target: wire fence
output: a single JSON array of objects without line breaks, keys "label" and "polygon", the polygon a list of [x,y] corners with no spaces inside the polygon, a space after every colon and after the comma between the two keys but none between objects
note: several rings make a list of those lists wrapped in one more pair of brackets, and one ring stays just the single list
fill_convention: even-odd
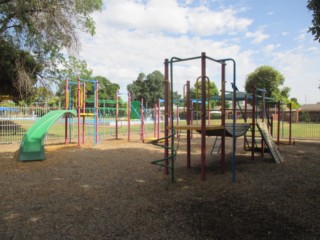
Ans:
[{"label": "wire fence", "polygon": [[[122,115],[118,120],[116,126],[116,117],[111,115],[105,115],[99,114],[97,122],[95,120],[93,116],[79,117],[80,123],[77,117],[68,117],[67,124],[65,117],[62,117],[56,121],[46,134],[45,140],[46,144],[53,143],[64,143],[66,140],[66,136],[68,142],[73,143],[78,141],[78,125],[81,129],[80,130],[81,139],[83,138],[86,143],[95,142],[95,137],[97,134],[97,143],[107,140],[116,138],[116,132],[119,138],[127,138],[130,133],[130,140],[141,140],[142,134],[141,123],[141,119],[130,119],[130,129],[128,123],[128,118],[126,115]],[[31,107],[1,106],[0,104],[0,144],[19,143],[27,131],[33,124],[47,113],[54,110],[60,110],[56,108],[44,107]],[[153,110],[147,110],[144,115],[144,137],[155,137],[155,127],[153,115]],[[163,123],[159,126],[163,127]],[[67,127],[67,135],[66,132],[66,125]]]},{"label": "wire fence", "polygon": [[[69,118],[67,123],[68,127],[67,137],[69,142],[78,142],[78,126],[81,126],[80,134],[85,136],[85,143],[94,143],[95,134],[99,142],[115,138],[117,133],[119,138],[127,138],[130,133],[130,140],[142,140],[141,118],[139,119],[131,120],[130,130],[128,126],[128,118],[125,113],[119,118],[118,125],[116,129],[115,111],[110,111],[111,114],[99,114],[97,125],[98,132],[95,133],[95,122],[93,116],[81,117],[79,124],[77,117]],[[28,128],[32,126],[35,122],[47,113],[54,110],[58,110],[57,108],[45,107],[29,107],[27,106],[21,107],[6,105],[0,105],[0,144],[19,143],[22,139]],[[304,113],[305,118],[300,118],[300,121],[293,122],[291,126],[292,132],[292,138],[298,140],[307,140],[320,141],[320,122],[314,121],[308,121],[308,116]],[[50,128],[46,135],[45,140],[46,144],[53,143],[64,143],[66,140],[66,119],[62,117]],[[155,124],[155,114],[153,109],[144,110],[144,138],[153,138],[158,136]],[[274,137],[278,126],[280,126],[280,138],[284,139],[288,139],[290,126],[288,119],[285,115],[280,122],[280,124],[276,121],[273,122]],[[177,118],[174,119],[177,124],[186,124],[185,115],[182,111]],[[217,114],[211,116],[211,124],[221,124],[221,115]],[[163,121],[161,121],[159,130],[162,135],[164,126]],[[227,115],[227,122],[232,122],[232,115]],[[240,113],[237,117],[237,121],[243,121]],[[159,118],[163,120],[163,115]],[[248,123],[252,120],[248,118]]]}]

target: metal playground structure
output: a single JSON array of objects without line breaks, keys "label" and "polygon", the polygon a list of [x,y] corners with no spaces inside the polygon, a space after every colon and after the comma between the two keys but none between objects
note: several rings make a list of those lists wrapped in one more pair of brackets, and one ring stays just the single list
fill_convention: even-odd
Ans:
[{"label": "metal playground structure", "polygon": [[[252,123],[248,123],[245,116],[245,123],[237,123],[237,101],[240,97],[237,95],[236,78],[236,62],[232,58],[216,59],[209,57],[203,52],[200,56],[181,59],[183,58],[173,57],[169,60],[165,59],[164,65],[165,87],[165,125],[164,130],[165,136],[160,140],[164,140],[163,149],[164,147],[164,158],[160,160],[154,161],[152,163],[163,166],[165,174],[171,173],[171,178],[174,182],[174,161],[177,154],[174,145],[177,130],[186,130],[187,134],[187,168],[191,168],[191,137],[192,131],[197,131],[201,136],[201,152],[200,156],[201,174],[201,180],[206,180],[206,136],[216,136],[221,138],[221,145],[219,146],[221,150],[220,167],[223,174],[226,169],[226,137],[232,137],[232,181],[236,181],[236,139],[241,136],[245,136],[247,131],[251,130],[251,146],[249,146],[253,159],[257,140],[255,133],[255,126],[257,125],[261,134],[262,150],[264,152],[264,143],[270,151],[275,162],[280,163],[282,159],[278,151],[266,126],[263,117],[261,122],[256,122],[255,102],[256,92],[251,96],[251,100],[253,100]],[[187,111],[186,116],[186,125],[176,125],[173,119],[173,87],[174,79],[173,70],[174,64],[194,60],[201,60],[201,76],[196,79],[201,81],[201,89],[200,98],[196,100],[201,104],[200,110],[196,104],[196,111],[190,97],[190,81],[187,81],[185,91],[185,103]],[[219,99],[221,102],[221,120],[220,124],[211,124],[210,119],[210,100],[217,100],[217,98],[211,97],[206,88],[210,85],[210,81],[207,75],[207,61],[218,63],[221,68],[221,95]],[[226,82],[226,63],[231,62],[233,68],[233,72],[232,90],[227,99],[225,86]],[[226,100],[232,100],[232,123],[226,123]],[[194,110],[200,117],[200,124],[193,124]],[[160,145],[156,139],[152,144]],[[245,138],[246,142],[249,143],[246,137]]]},{"label": "metal playground structure", "polygon": [[[87,126],[90,121],[93,128],[93,143],[97,144],[102,141],[99,138],[99,111],[101,102],[98,97],[98,82],[95,80],[86,80],[77,78],[77,82],[74,82],[66,80],[65,93],[65,110],[54,110],[49,112],[36,121],[27,131],[21,141],[18,158],[19,161],[45,160],[44,141],[49,130],[61,117],[64,117],[64,143],[67,144],[72,142],[72,133],[74,130],[74,117],[76,117],[77,145],[80,146],[85,143],[86,138]],[[132,111],[134,111],[133,115],[137,116],[140,129],[140,140],[144,141],[145,135],[145,126],[143,100],[141,102],[135,102],[135,108],[133,108],[130,97],[128,98],[127,109],[127,119],[119,119],[119,103],[118,92],[116,92],[115,109],[115,138],[119,139],[119,122],[126,122],[127,129],[128,141],[131,141],[131,121]],[[154,113],[154,127],[153,136],[159,136],[160,128],[160,106],[155,106]],[[93,84],[93,97],[87,99],[87,94],[86,83]],[[76,89],[72,89],[72,85],[76,85]]]}]

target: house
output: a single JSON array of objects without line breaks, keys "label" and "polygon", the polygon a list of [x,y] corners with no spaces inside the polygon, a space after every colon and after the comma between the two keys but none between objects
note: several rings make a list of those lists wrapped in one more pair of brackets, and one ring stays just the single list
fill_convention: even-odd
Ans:
[{"label": "house", "polygon": [[299,110],[299,118],[300,122],[320,122],[320,102],[319,102],[315,104],[306,104],[302,105],[300,109]]}]

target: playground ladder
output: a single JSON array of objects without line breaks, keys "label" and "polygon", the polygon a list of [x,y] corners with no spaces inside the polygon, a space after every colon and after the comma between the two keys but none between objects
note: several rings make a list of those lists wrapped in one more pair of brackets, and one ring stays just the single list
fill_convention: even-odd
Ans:
[{"label": "playground ladder", "polygon": [[218,153],[220,152],[221,146],[221,138],[220,136],[216,136],[215,141],[214,139],[214,143],[211,150],[211,156],[215,153],[219,154]]},{"label": "playground ladder", "polygon": [[251,141],[252,133],[252,126],[250,126],[249,130],[247,132],[244,136],[245,146],[244,145],[245,149],[246,150],[250,150],[253,148],[251,147],[258,148],[258,144],[257,139],[261,139],[261,135],[259,130],[258,130],[256,126],[255,131],[255,133],[254,146],[250,146],[252,145]]}]

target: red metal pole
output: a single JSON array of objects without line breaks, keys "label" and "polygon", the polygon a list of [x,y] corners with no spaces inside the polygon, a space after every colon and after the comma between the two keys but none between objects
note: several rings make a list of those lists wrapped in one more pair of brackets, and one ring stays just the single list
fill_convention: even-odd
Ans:
[{"label": "red metal pole", "polygon": [[[187,107],[187,111],[186,115],[187,125],[190,125],[191,123],[191,108],[190,103],[191,99],[190,94],[190,81],[187,81],[186,99]],[[187,168],[190,168],[191,166],[191,131],[189,130],[187,130]]]},{"label": "red metal pole", "polygon": [[277,145],[281,144],[280,143],[280,122],[281,118],[280,113],[281,109],[280,111],[280,101],[278,101],[277,106],[278,110],[277,108],[278,112],[278,116],[277,131]]},{"label": "red metal pole", "polygon": [[255,127],[256,121],[255,117],[256,111],[256,87],[254,87],[253,90],[252,107],[252,134],[251,151],[251,160],[254,160],[255,144]]},{"label": "red metal pole", "polygon": [[95,143],[98,143],[98,131],[99,109],[99,100],[98,96],[99,90],[99,85],[97,80],[95,80],[96,89],[95,94],[95,119],[96,117],[95,126]]},{"label": "red metal pole", "polygon": [[224,173],[225,171],[225,120],[226,116],[225,103],[225,67],[226,65],[224,61],[221,66],[221,124],[223,128],[221,139],[221,159],[220,163],[221,173]]},{"label": "red metal pole", "polygon": [[291,146],[292,142],[292,103],[290,103],[289,106],[289,112],[290,110],[289,115],[289,143]]},{"label": "red metal pole", "polygon": [[[248,99],[246,94],[245,96],[245,100],[244,98],[245,103],[244,118],[244,122],[247,123],[247,109]],[[244,136],[244,149],[246,149],[247,140],[246,133]]]},{"label": "red metal pole", "polygon": [[116,127],[115,125],[116,129],[115,128],[116,133],[116,139],[118,139],[118,119],[119,121],[118,116],[118,107],[119,109],[118,104],[119,106],[118,101],[118,90],[116,90],[116,117],[115,121],[116,119],[115,123]]},{"label": "red metal pole", "polygon": [[81,139],[80,132],[80,109],[81,105],[80,107],[81,90],[80,80],[78,77],[77,85],[78,89],[77,90],[77,107],[78,123],[78,146],[80,146]]},{"label": "red metal pole", "polygon": [[[65,94],[66,101],[65,102],[65,109],[68,110],[69,99],[68,84],[68,79],[66,79]],[[68,116],[66,113],[65,118],[65,144],[69,143],[68,142]]]},{"label": "red metal pole", "polygon": [[158,122],[157,120],[158,125],[157,128],[157,138],[160,138],[160,99],[158,99],[158,103],[157,112],[158,110],[157,114]]},{"label": "red metal pole", "polygon": [[292,103],[290,103],[289,106],[289,143],[291,146],[292,142]]},{"label": "red metal pole", "polygon": [[140,137],[141,135],[140,139],[143,143],[144,141],[144,134],[145,136],[144,127],[144,117],[143,104],[144,102],[142,98],[141,100],[140,115],[141,122],[140,133]]},{"label": "red metal pole", "polygon": [[201,180],[204,181],[206,180],[206,137],[205,133],[206,129],[206,54],[202,51],[201,58],[201,83],[202,81],[201,88],[202,101],[201,104]]},{"label": "red metal pole", "polygon": [[83,91],[82,96],[83,94],[82,103],[82,113],[86,113],[86,106],[85,102],[86,98],[86,83],[87,82],[83,81]]},{"label": "red metal pole", "polygon": [[[169,124],[169,80],[169,63],[168,59],[165,59],[164,65],[165,63],[164,70],[164,78],[165,84],[164,88],[165,96],[165,101],[164,120],[164,125],[165,141],[165,145],[166,147],[164,151],[164,158],[168,159],[167,158],[169,157],[169,142],[168,138],[169,134],[169,128],[168,130]],[[167,176],[169,174],[169,170],[168,167],[169,161],[168,160],[165,160],[165,164],[164,171]]]},{"label": "red metal pole", "polygon": [[[86,143],[85,142],[85,112],[86,114],[85,105],[86,89],[86,83],[84,80],[83,84],[82,103],[82,113],[84,114],[82,118],[82,144]],[[80,100],[81,102],[81,99]]]},{"label": "red metal pole", "polygon": [[155,102],[154,107],[153,113],[154,125],[154,130],[153,128],[154,132],[153,130],[154,138],[156,138],[157,129],[156,131],[157,124],[157,117],[156,113],[157,109],[157,105]]},{"label": "red metal pole", "polygon": [[130,141],[130,137],[132,136],[130,136],[131,126],[131,96],[129,91],[128,93],[128,112],[127,110],[128,114],[128,141]]},{"label": "red metal pole", "polygon": [[208,117],[208,125],[210,125],[211,116],[210,111],[211,106],[210,105],[211,102],[210,101],[211,96],[210,95],[210,82],[209,78],[207,78],[208,86],[207,92],[207,96],[208,100],[207,99],[208,103],[208,107],[207,105],[208,111],[207,113]]}]

